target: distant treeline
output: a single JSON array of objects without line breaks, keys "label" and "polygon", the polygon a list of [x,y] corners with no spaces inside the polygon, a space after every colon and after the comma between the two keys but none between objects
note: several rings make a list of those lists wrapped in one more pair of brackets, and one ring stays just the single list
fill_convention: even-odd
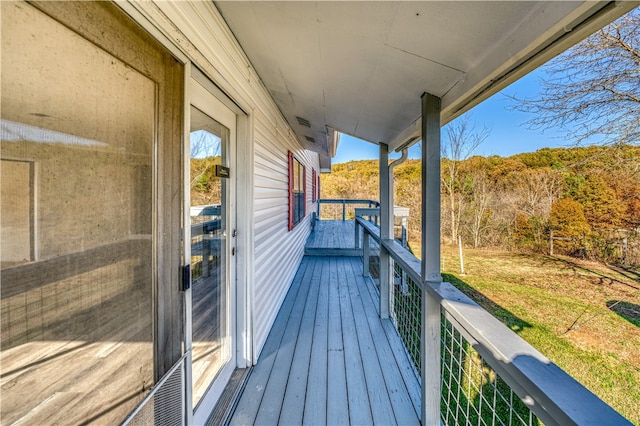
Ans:
[{"label": "distant treeline", "polygon": [[[490,246],[513,250],[548,253],[553,239],[554,253],[590,258],[595,260],[636,265],[640,265],[640,147],[634,146],[592,147],[542,149],[533,153],[520,154],[505,158],[497,156],[483,157],[477,156],[458,162],[442,159],[442,234],[444,242],[454,243],[460,234],[465,244],[477,247]],[[333,165],[331,174],[322,174],[321,190],[323,198],[346,198],[379,199],[378,176],[378,161],[368,160]],[[409,160],[395,168],[395,204],[410,207],[409,240],[419,241],[420,229],[420,194],[421,176],[419,160]]]}]

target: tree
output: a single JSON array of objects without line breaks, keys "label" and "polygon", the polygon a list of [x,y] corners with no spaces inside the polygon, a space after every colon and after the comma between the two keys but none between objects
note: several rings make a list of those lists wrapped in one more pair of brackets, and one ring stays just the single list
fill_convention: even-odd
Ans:
[{"label": "tree", "polygon": [[590,36],[550,62],[546,68],[547,77],[541,81],[542,89],[537,98],[522,99],[514,98],[517,102],[515,109],[533,114],[533,118],[526,122],[531,129],[561,128],[572,142],[580,143],[592,138],[601,138],[603,143],[616,144],[640,144],[640,8],[637,8]]},{"label": "tree", "polygon": [[486,174],[483,170],[474,170],[468,178],[469,193],[468,195],[469,201],[467,211],[467,220],[465,226],[467,230],[472,238],[474,249],[480,246],[481,239],[486,231],[491,227],[491,206],[493,195],[489,187],[489,183]]},{"label": "tree", "polygon": [[556,231],[556,237],[564,239],[557,243],[558,248],[568,254],[574,254],[582,248],[584,239],[590,232],[590,227],[584,214],[584,210],[581,204],[571,198],[564,198],[555,202],[552,206],[550,214],[550,223],[552,230]]},{"label": "tree", "polygon": [[441,149],[442,157],[448,160],[443,162],[442,173],[442,182],[447,198],[448,202],[450,233],[451,243],[455,243],[458,235],[462,210],[463,197],[460,189],[459,174],[460,163],[468,158],[473,152],[489,135],[489,129],[485,127],[479,129],[476,123],[472,121],[470,113],[465,115],[451,123],[446,128],[446,137]]}]

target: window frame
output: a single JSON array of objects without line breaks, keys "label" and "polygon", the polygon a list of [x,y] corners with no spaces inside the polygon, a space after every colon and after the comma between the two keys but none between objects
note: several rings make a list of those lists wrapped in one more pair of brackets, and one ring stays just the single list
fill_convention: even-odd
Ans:
[{"label": "window frame", "polygon": [[[306,198],[307,194],[306,187],[306,167],[301,161],[297,159],[290,150],[288,153],[288,230],[290,231],[306,217]],[[296,185],[296,176],[297,180],[298,185]]]}]

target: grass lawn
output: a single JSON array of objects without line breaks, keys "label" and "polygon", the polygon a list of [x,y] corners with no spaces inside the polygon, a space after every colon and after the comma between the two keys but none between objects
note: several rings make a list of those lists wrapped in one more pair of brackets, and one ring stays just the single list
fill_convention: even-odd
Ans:
[{"label": "grass lawn", "polygon": [[466,275],[459,274],[459,263],[457,247],[444,246],[443,251],[443,269],[445,278],[475,300],[541,352],[635,424],[640,424],[640,270],[629,270],[566,257],[509,253],[505,251],[481,249],[464,249]]}]

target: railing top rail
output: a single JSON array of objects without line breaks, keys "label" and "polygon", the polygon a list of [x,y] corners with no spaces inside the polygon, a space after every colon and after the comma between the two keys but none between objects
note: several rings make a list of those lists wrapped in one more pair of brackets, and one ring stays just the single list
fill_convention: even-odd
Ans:
[{"label": "railing top rail", "polygon": [[438,300],[445,314],[478,352],[545,424],[587,424],[630,425],[631,423],[524,340],[450,283],[423,283],[421,276],[421,262],[405,248],[395,240],[380,240],[378,227],[360,218],[355,218],[365,231],[371,234],[372,238],[382,245],[413,281]]},{"label": "railing top rail", "polygon": [[369,233],[374,240],[379,243],[381,242],[380,237],[380,230],[376,225],[365,219],[361,217],[356,217],[355,219],[359,225],[363,227],[365,231]]},{"label": "railing top rail", "polygon": [[380,204],[379,201],[367,199],[344,199],[339,198],[335,199],[320,199],[317,201],[321,204],[332,204],[336,203],[343,204],[367,204],[371,203],[379,207]]}]

